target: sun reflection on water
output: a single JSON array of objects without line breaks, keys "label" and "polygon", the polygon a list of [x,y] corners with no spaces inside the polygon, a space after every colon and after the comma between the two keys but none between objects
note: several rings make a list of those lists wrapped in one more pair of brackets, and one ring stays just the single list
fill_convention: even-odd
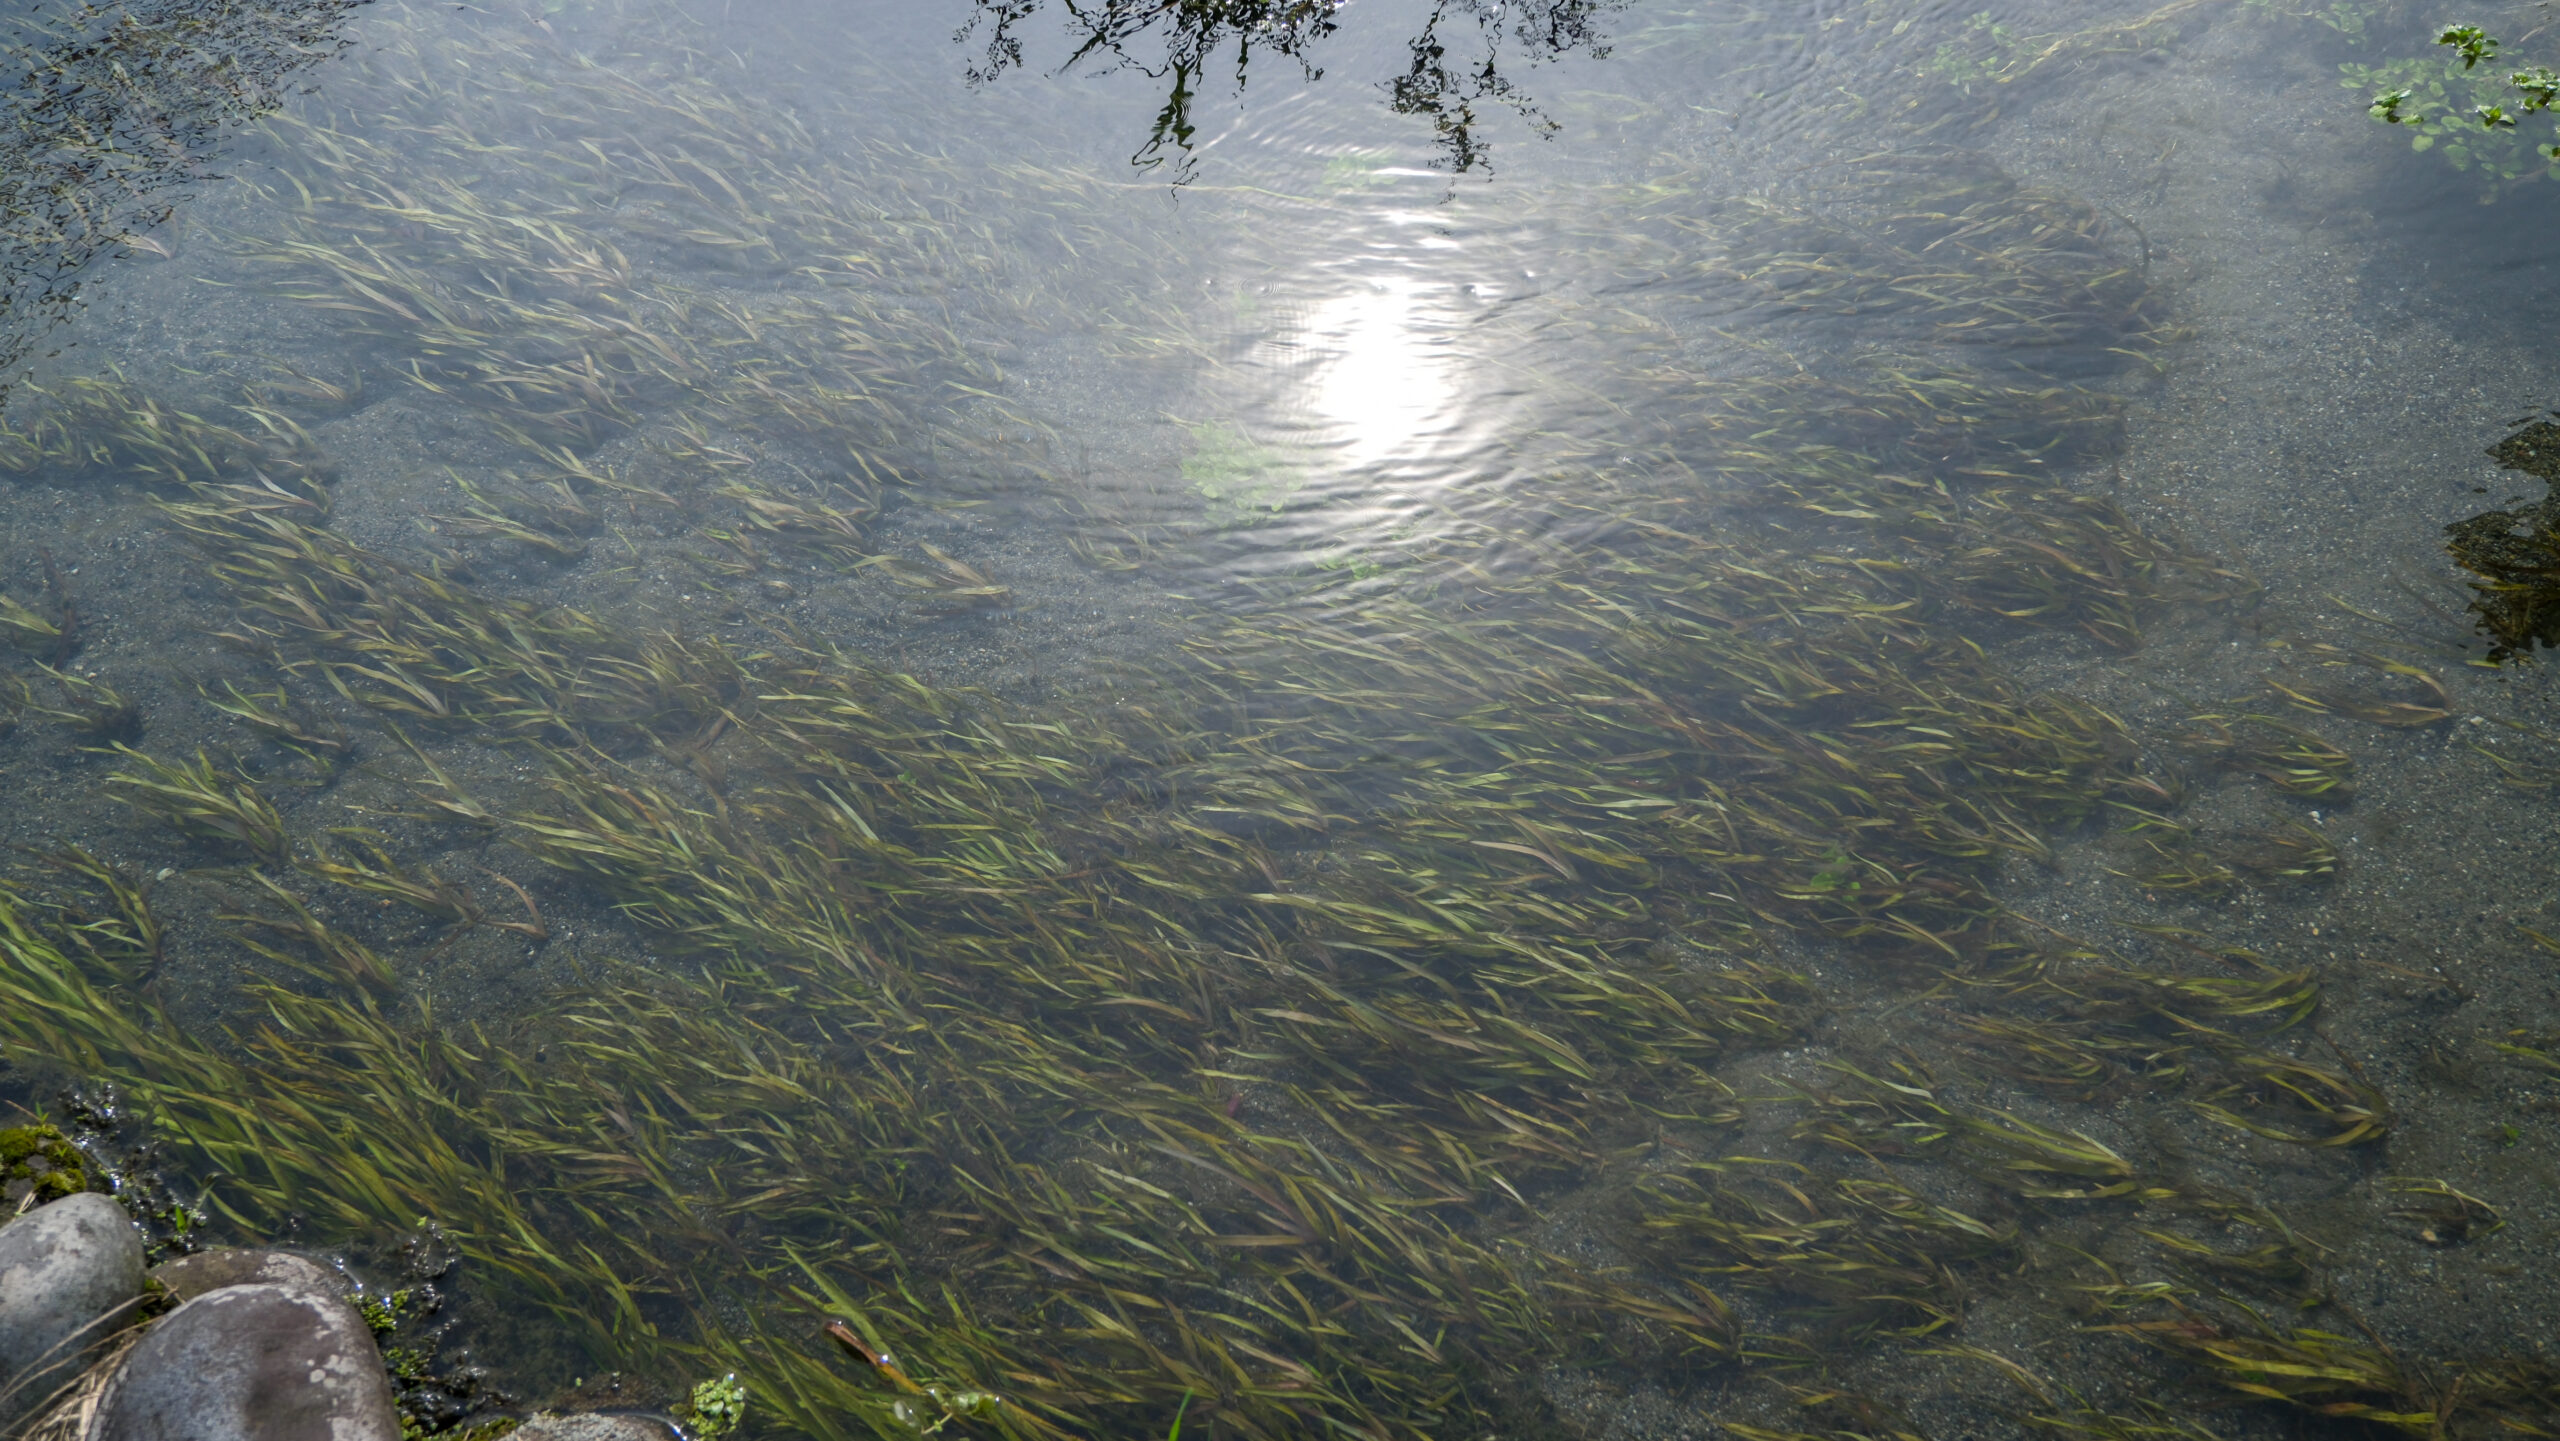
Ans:
[{"label": "sun reflection on water", "polygon": [[1361,469],[1417,459],[1435,452],[1456,426],[1462,396],[1447,321],[1433,302],[1454,287],[1394,276],[1372,279],[1313,307],[1302,342],[1310,372],[1308,403],[1323,442],[1343,469]]},{"label": "sun reflection on water", "polygon": [[[1540,361],[1518,351],[1533,336],[1519,302],[1537,293],[1485,217],[1447,210],[1422,213],[1398,206],[1349,215],[1334,244],[1301,243],[1314,257],[1247,284],[1255,300],[1239,310],[1250,337],[1237,368],[1220,372],[1206,410],[1231,415],[1237,432],[1280,459],[1289,474],[1285,497],[1252,511],[1250,526],[1231,525],[1212,496],[1213,520],[1233,536],[1218,565],[1263,573],[1371,562],[1436,536],[1454,535],[1513,484],[1522,429],[1544,423],[1556,395]],[[1255,493],[1281,494],[1265,483]]]}]

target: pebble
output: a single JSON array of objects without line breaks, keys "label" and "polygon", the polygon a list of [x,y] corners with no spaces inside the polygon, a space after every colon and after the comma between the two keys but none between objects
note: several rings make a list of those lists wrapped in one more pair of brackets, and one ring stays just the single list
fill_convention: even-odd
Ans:
[{"label": "pebble", "polygon": [[354,1308],[342,1299],[292,1284],[245,1284],[206,1291],[157,1322],[107,1385],[84,1441],[399,1441],[401,1431],[391,1387],[372,1336]]},{"label": "pebble", "polygon": [[0,1424],[17,1418],[73,1379],[90,1344],[119,1329],[130,1314],[126,1305],[141,1293],[144,1273],[142,1239],[118,1203],[103,1195],[83,1192],[39,1207],[0,1227],[0,1388]]}]

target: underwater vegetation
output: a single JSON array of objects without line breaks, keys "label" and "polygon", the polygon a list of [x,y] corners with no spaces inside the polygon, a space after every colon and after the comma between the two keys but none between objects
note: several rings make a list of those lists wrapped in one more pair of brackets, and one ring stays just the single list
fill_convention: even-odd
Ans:
[{"label": "underwater vegetation", "polygon": [[1258,514],[1279,511],[1304,482],[1303,472],[1283,452],[1256,444],[1232,425],[1210,425],[1198,432],[1191,454],[1182,463],[1182,476],[1207,503],[1206,512],[1211,524],[1249,524]]},{"label": "underwater vegetation", "polygon": [[[2156,734],[2003,669],[2004,644],[2130,651],[2178,611],[2246,602],[2246,575],[2134,520],[2088,483],[2121,442],[2119,386],[2176,334],[2137,245],[2093,209],[1922,142],[1735,197],[1686,172],[1625,192],[1627,250],[1682,278],[1645,319],[1665,340],[1618,363],[1605,427],[1523,437],[1516,482],[1432,518],[1393,573],[1319,569],[1232,585],[1171,650],[1034,705],[929,681],[813,637],[635,624],[602,598],[492,575],[449,538],[569,574],[608,545],[735,579],[776,563],[883,571],[969,620],[1006,603],[1000,580],[946,553],[872,554],[893,509],[984,493],[973,429],[1007,403],[983,320],[1035,308],[944,157],[818,132],[709,78],[713,60],[653,30],[646,65],[557,65],[515,29],[388,8],[349,88],[275,118],[264,192],[223,221],[224,278],[285,299],[327,339],[220,406],[105,372],[21,395],[0,465],[57,484],[139,486],[213,592],[229,671],[198,694],[255,744],[189,752],[136,729],[113,689],[49,660],[67,611],[8,620],[114,797],[208,877],[252,982],[210,1014],[168,1000],[171,927],[151,884],[84,850],[35,858],[0,900],[0,1037],[12,1055],[121,1085],[242,1235],[383,1236],[435,1219],[463,1278],[543,1366],[713,1376],[694,1410],[809,1436],[1475,1436],[1565,1432],[1539,1380],[1559,1368],[1794,1388],[1803,1435],[1917,1434],[1827,1377],[1875,1354],[1952,1357],[2016,1386],[2027,1425],[2086,1436],[2200,1436],[2228,1400],[2436,1435],[2530,1434],[2551,1415],[2550,1380],[2500,1356],[2437,1365],[2394,1354],[2324,1289],[2325,1248],[2263,1201],[2207,1183],[2122,1101],[2228,1144],[2370,1161],[2395,1125],[2389,1097],[2315,1029],[2324,977],[2185,933],[2124,952],[2026,921],[2001,901],[2003,878],[2094,828],[2160,890],[2318,884],[2341,859],[2306,826],[2206,838],[2177,818],[2188,791],[2225,783],[2338,801],[2355,763],[2304,716],[2416,726],[2447,715],[2424,673],[2349,654]],[[439,1015],[419,981],[458,934],[549,935],[531,887],[500,899],[421,847],[421,833],[494,839],[675,958],[610,966],[540,1009]],[[319,419],[392,391],[494,447],[414,550],[345,529]],[[1273,509],[1272,459],[1230,427],[1199,435],[1191,524],[1113,531],[1060,478],[986,460],[1072,520],[1097,568],[1157,579],[1203,531]],[[2032,1287],[2060,1292],[2146,1393],[2089,1397],[1963,1337],[1970,1311]],[[1023,163],[1010,223],[1137,267],[1075,208],[1084,178]],[[2456,1245],[2498,1219],[2450,1183],[2407,1177],[2394,1213]],[[1827,1028],[1844,970],[1908,998],[1900,1037]],[[400,833],[349,826],[332,789],[368,768],[413,806]],[[1677,345],[1741,313],[1774,337],[1709,371]],[[1203,342],[1170,326],[1125,342],[1182,361]],[[2340,687],[2329,669],[2379,671],[2417,701]]]},{"label": "underwater vegetation", "polygon": [[340,49],[344,22],[359,0],[271,0],[267,3],[210,6],[179,0],[53,0],[20,8],[0,31],[0,101],[11,120],[0,153],[0,290],[10,322],[0,330],[0,359],[13,369],[45,332],[76,307],[82,277],[98,257],[126,247],[163,248],[148,233],[172,215],[185,187],[201,177],[243,125],[278,105],[305,69]]}]

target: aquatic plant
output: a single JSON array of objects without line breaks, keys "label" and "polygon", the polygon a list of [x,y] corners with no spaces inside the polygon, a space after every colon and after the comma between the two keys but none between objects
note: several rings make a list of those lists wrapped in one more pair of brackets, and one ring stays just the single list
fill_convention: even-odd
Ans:
[{"label": "aquatic plant", "polygon": [[[1312,1417],[1496,1416],[1526,1402],[1497,1382],[1591,1317],[1653,1333],[1670,1353],[1752,1355],[1715,1292],[1631,1283],[1486,1232],[1540,1189],[1590,1174],[1611,1131],[1644,1124],[1710,1135],[1736,1114],[1716,1059],[1795,1034],[1805,988],[1721,942],[1762,921],[1823,929],[1961,969],[2002,950],[1984,865],[2147,785],[2103,716],[2007,694],[1976,653],[1923,634],[1853,566],[1756,567],[1717,543],[1658,533],[1669,554],[1495,584],[1466,609],[1387,595],[1240,620],[1197,641],[1186,679],[1129,705],[1035,720],[824,653],[744,655],[503,602],[209,490],[171,507],[274,644],[325,668],[403,678],[346,689],[389,717],[467,719],[542,748],[550,802],[508,801],[518,843],[703,958],[703,978],[638,977],[502,1037],[394,1021],[362,994],[385,976],[271,881],[265,891],[312,960],[270,952],[332,991],[272,992],[239,1060],[143,1022],[22,927],[12,998],[53,1053],[149,1078],[174,1130],[239,1178],[220,1198],[237,1223],[260,1228],[325,1185],[347,1226],[439,1213],[491,1284],[518,1285],[613,1349],[666,1344],[734,1369],[795,1426],[831,1435],[853,1416],[900,1435],[903,1392],[830,1370],[782,1334],[727,1329],[748,1278],[858,1326],[931,1395],[1003,1397],[951,1413],[1017,1429],[1175,1403],[1250,1435]],[[1932,1269],[2003,1243],[2005,1223],[1844,1176],[1802,1223],[1869,1227],[1856,1245],[1764,1253],[1752,1272],[1830,1333],[1943,1327],[1961,1312]],[[1808,1132],[1863,1155],[1946,1153],[2027,1204],[2166,1194],[2102,1144],[2022,1116],[1947,1107],[1925,1084],[1854,1075]],[[2247,1050],[2311,1004],[2309,980],[2114,976],[2057,982],[2088,1055],[2173,1081],[2202,1050],[2343,1117],[2303,1064]],[[718,747],[717,789],[690,800],[612,758],[643,742]],[[361,862],[312,849],[312,873],[434,909],[451,901],[378,850]],[[1919,1267],[1900,1301],[1819,1302],[1850,1254],[1855,1278]],[[318,1098],[383,1096],[355,1164]],[[1661,1235],[1714,1254],[1698,1209]],[[1719,957],[1703,971],[1656,949],[1674,935]],[[1270,720],[1240,732],[1203,716],[1258,712]],[[1823,616],[1794,635],[1756,617]],[[1375,756],[1389,717],[1401,757]]]},{"label": "aquatic plant", "polygon": [[57,389],[29,384],[25,420],[0,428],[0,470],[21,476],[41,473],[66,478],[86,472],[111,472],[123,478],[174,490],[196,484],[229,485],[283,505],[316,510],[326,509],[328,465],[307,433],[291,418],[246,399],[234,408],[245,426],[230,425],[179,409],[116,374],[70,378]]},{"label": "aquatic plant", "polygon": [[0,182],[0,292],[11,324],[0,332],[0,368],[14,369],[39,337],[75,309],[86,273],[98,258],[131,248],[169,253],[150,233],[174,214],[180,197],[245,124],[278,105],[306,68],[333,55],[344,42],[343,25],[356,0],[287,0],[220,8],[158,0],[52,0],[14,10],[0,39],[9,125]]},{"label": "aquatic plant", "polygon": [[[996,278],[943,202],[916,197],[916,176],[943,163],[880,143],[851,149],[816,138],[799,119],[682,67],[636,76],[608,66],[534,81],[511,34],[449,37],[434,46],[398,26],[338,86],[369,113],[297,107],[263,127],[281,158],[266,227],[225,238],[255,282],[336,321],[355,364],[473,407],[525,460],[515,471],[453,477],[461,504],[434,517],[445,534],[576,559],[612,509],[726,510],[711,531],[751,571],[768,548],[852,564],[884,493],[929,451],[931,422],[945,407],[987,394],[1000,373],[971,351],[928,302],[938,273]],[[654,430],[645,474],[592,457],[646,415]],[[756,294],[704,295],[688,277],[705,268],[755,281]],[[477,136],[523,125],[555,135],[545,147],[484,146]],[[271,403],[336,403],[309,383],[260,387]]]},{"label": "aquatic plant", "polygon": [[1305,471],[1277,450],[1258,445],[1232,425],[1210,424],[1195,429],[1192,451],[1182,462],[1182,476],[1206,502],[1210,523],[1225,526],[1248,524],[1280,510],[1305,483]]},{"label": "aquatic plant", "polygon": [[2493,63],[2502,42],[2475,24],[2443,26],[2433,39],[2444,55],[2395,59],[2376,66],[2349,64],[2341,67],[2342,85],[2370,96],[2369,113],[2377,121],[2410,129],[2412,150],[2438,152],[2459,171],[2477,170],[2494,185],[2541,173],[2560,179],[2560,145],[2533,142],[2521,126],[2560,105],[2560,75],[2545,65],[2505,70]]},{"label": "aquatic plant", "polygon": [[732,1374],[705,1380],[692,1387],[683,1409],[690,1433],[704,1441],[720,1441],[738,1428],[744,1420],[748,1397],[745,1389]]}]

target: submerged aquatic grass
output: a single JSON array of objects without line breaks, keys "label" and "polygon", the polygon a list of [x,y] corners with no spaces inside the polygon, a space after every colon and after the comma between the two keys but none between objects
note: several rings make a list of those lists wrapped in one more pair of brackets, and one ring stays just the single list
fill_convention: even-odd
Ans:
[{"label": "submerged aquatic grass", "polygon": [[[2300,684],[2156,734],[2004,672],[1984,636],[2131,650],[2164,614],[2247,596],[2251,581],[2075,485],[2121,438],[2111,379],[2169,338],[2142,260],[2093,208],[2013,184],[1979,159],[1929,151],[1832,170],[1793,193],[1707,206],[1694,176],[1659,185],[1644,230],[1706,287],[1782,316],[1879,317],[1820,366],[1632,367],[1616,432],[1533,437],[1517,485],[1403,542],[1409,565],[1274,578],[1114,684],[1027,709],[807,640],[656,628],[338,529],[318,447],[255,394],[215,417],[107,376],[31,398],[10,456],[144,484],[231,605],[219,632],[258,677],[206,702],[321,774],[361,755],[441,825],[498,837],[683,958],[617,967],[533,1015],[445,1020],[412,976],[473,927],[544,938],[542,915],[500,923],[412,839],[316,824],[241,766],[128,751],[110,785],[156,824],[222,858],[226,923],[262,978],[219,1027],[168,1013],[148,983],[166,932],[146,888],[89,856],[53,868],[83,899],[0,902],[0,1039],[142,1098],[242,1233],[375,1234],[436,1217],[489,1297],[545,1322],[565,1364],[734,1374],[772,1424],[806,1435],[1531,1435],[1556,1423],[1539,1378],[1556,1366],[1811,1377],[1874,1346],[1953,1345],[1976,1298],[2109,1231],[2084,1301],[2100,1334],[2159,1350],[2203,1394],[2449,1429],[2530,1417],[2536,1380],[2484,1361],[2444,1386],[2341,1330],[2261,1320],[2251,1298],[2309,1302],[2322,1255],[2278,1214],[2215,1190],[2099,1104],[2136,1095],[2201,1125],[2312,1154],[2378,1143],[2390,1104],[2310,1033],[2320,976],[2195,944],[2149,962],[2028,926],[2000,900],[2004,872],[2050,861],[2057,838],[2135,815],[2145,883],[2195,892],[2324,878],[2338,857],[2297,827],[2219,853],[2177,817],[2175,758],[2330,800],[2352,787],[2349,753],[2273,709],[2398,724],[2439,705]],[[1004,578],[934,547],[922,562],[869,553],[880,517],[931,486],[953,403],[999,374],[928,303],[938,276],[984,269],[940,158],[871,146],[834,162],[786,117],[677,72],[551,71],[493,30],[446,54],[398,27],[370,64],[385,105],[280,117],[269,229],[229,235],[232,259],[323,320],[371,376],[469,418],[522,468],[454,477],[440,533],[582,564],[615,516],[673,512],[710,574],[752,576],[779,554],[885,575],[967,617],[1012,604]],[[1816,1037],[1832,999],[1804,956],[1905,983],[1969,1075],[1854,1037],[1791,1086],[1751,1068]],[[1200,536],[1171,525],[1076,537],[1098,566],[1140,575]],[[2177,1434],[2171,1423],[2042,1397],[2039,1426],[2096,1435]],[[1888,1407],[1810,1390],[1809,1434],[1896,1434]],[[339,893],[433,923],[425,940],[343,920]],[[674,273],[731,273],[770,288],[754,307]],[[356,387],[303,382],[296,404],[348,404]],[[781,455],[804,470],[787,493],[751,462]],[[2481,1223],[2449,1188],[2410,1204]],[[504,747],[512,780],[460,761]]]}]

